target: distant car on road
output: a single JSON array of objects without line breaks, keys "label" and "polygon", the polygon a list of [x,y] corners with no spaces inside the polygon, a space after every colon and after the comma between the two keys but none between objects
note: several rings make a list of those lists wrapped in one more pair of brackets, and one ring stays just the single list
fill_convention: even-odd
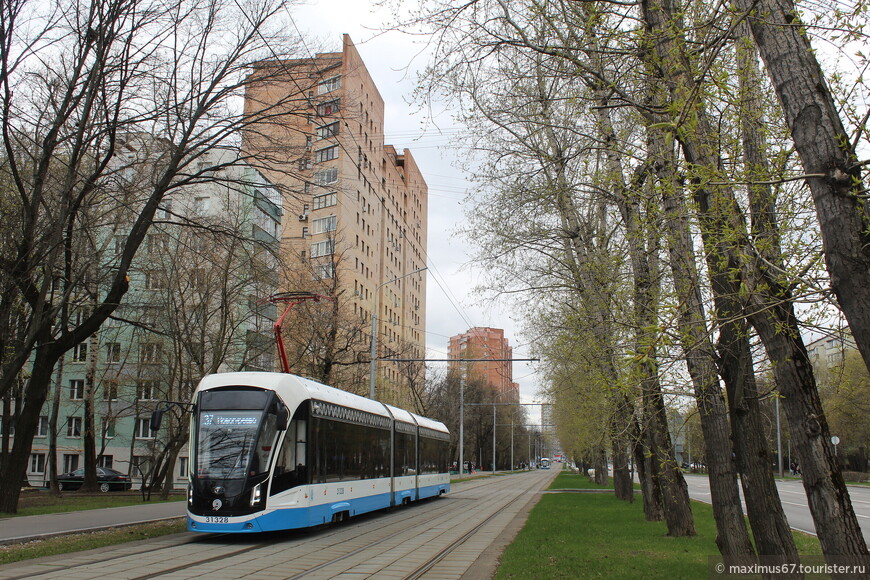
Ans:
[{"label": "distant car on road", "polygon": [[[129,477],[125,474],[110,468],[101,467],[97,467],[97,478],[100,491],[104,492],[113,491],[125,491],[132,489],[132,483]],[[77,469],[77,470],[59,475],[57,480],[61,491],[74,491],[79,489],[83,485],[84,477],[84,469]]]}]

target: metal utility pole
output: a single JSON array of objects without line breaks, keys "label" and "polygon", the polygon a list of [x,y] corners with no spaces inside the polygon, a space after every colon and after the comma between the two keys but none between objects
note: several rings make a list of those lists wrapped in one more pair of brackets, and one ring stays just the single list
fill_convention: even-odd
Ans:
[{"label": "metal utility pole", "polygon": [[492,459],[492,472],[495,473],[496,469],[496,431],[497,427],[496,416],[496,404],[493,404],[493,436]]},{"label": "metal utility pole", "polygon": [[460,401],[459,424],[459,475],[462,476],[464,472],[464,395],[464,376],[460,373],[459,383],[460,385]]}]

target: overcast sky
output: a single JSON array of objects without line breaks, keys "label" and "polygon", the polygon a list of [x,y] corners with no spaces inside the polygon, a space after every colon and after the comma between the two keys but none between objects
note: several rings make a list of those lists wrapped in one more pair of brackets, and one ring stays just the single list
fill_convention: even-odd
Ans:
[{"label": "overcast sky", "polygon": [[[320,41],[310,49],[316,51],[318,46],[334,52],[341,49],[341,35],[347,32],[356,46],[385,102],[385,142],[394,145],[397,150],[410,149],[429,187],[427,330],[428,358],[446,358],[448,337],[461,333],[474,326],[503,328],[517,358],[528,358],[529,354],[518,334],[518,325],[504,305],[483,303],[472,291],[482,272],[467,266],[469,249],[467,241],[455,233],[458,224],[464,217],[463,201],[471,184],[454,164],[456,154],[447,146],[456,129],[452,127],[449,113],[438,115],[436,127],[428,118],[428,113],[410,103],[417,71],[426,64],[420,39],[394,31],[383,33],[377,32],[393,19],[386,11],[375,12],[367,0],[319,0],[292,11],[292,17],[300,32]],[[532,367],[525,363],[513,363],[514,381],[519,383],[523,402],[537,401],[538,384]]]}]

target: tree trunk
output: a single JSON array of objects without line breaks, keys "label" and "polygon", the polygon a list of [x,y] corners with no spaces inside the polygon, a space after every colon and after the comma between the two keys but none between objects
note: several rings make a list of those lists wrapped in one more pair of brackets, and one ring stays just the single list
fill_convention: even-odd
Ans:
[{"label": "tree trunk", "polygon": [[[748,2],[741,0],[737,3],[742,10],[757,9],[765,20],[749,17],[749,24],[778,96],[798,152],[807,173],[822,233],[826,260],[832,286],[866,364],[870,362],[870,289],[870,240],[865,203],[854,194],[862,188],[860,173],[833,100],[807,38],[801,33],[794,4],[787,0],[765,0],[750,7]],[[768,304],[775,303],[774,309],[766,313],[764,301],[755,300],[756,313],[751,319],[763,340],[771,360],[804,475],[802,479],[823,552],[828,555],[868,555],[868,550],[853,510],[832,445],[805,347],[800,339],[791,302],[773,301],[789,294],[786,289],[773,286]],[[753,203],[753,226],[763,231],[770,201],[753,188],[754,199],[763,203]],[[773,248],[777,255],[764,257],[780,265],[778,244],[768,243],[761,248]],[[747,164],[757,162],[757,157],[747,153]]]},{"label": "tree trunk", "polygon": [[82,438],[83,444],[84,466],[84,478],[81,491],[94,492],[98,490],[98,480],[96,470],[96,439],[95,416],[95,391],[98,341],[95,333],[84,344],[88,344],[87,365],[84,388],[84,413]]},{"label": "tree trunk", "polygon": [[[866,200],[859,196],[865,189],[854,149],[837,112],[838,107],[829,89],[814,52],[799,20],[798,12],[791,0],[737,0],[739,9],[749,14],[748,21],[783,111],[805,171],[814,202],[822,236],[826,265],[831,277],[831,287],[848,322],[853,337],[866,365],[870,368],[870,281],[870,215]],[[844,539],[842,549],[858,548],[853,543]]]},{"label": "tree trunk", "polygon": [[62,352],[55,348],[46,347],[44,342],[37,348],[31,375],[17,416],[15,436],[6,467],[6,472],[0,479],[0,513],[16,513],[22,482],[25,478],[34,435],[38,426],[40,414],[47,397],[54,367]]},{"label": "tree trunk", "polygon": [[[717,306],[721,321],[718,348],[722,376],[727,388],[736,456],[748,515],[759,554],[770,557],[779,556],[779,560],[767,560],[785,564],[798,561],[797,549],[776,486],[766,439],[748,336],[749,330],[745,321],[739,318],[740,306],[734,299]],[[780,236],[776,218],[775,197],[769,185],[763,183],[770,181],[762,120],[763,107],[758,89],[761,85],[757,62],[758,58],[745,20],[738,25],[740,36],[736,44],[738,68],[740,114],[739,119],[742,139],[745,171],[751,184],[749,188],[751,231],[755,247],[768,263],[781,264]]]},{"label": "tree trunk", "polygon": [[594,480],[597,485],[607,486],[609,480],[607,460],[607,456],[605,448],[602,446],[596,450],[595,457],[595,462],[594,466],[595,470],[595,475]]},{"label": "tree trunk", "polygon": [[633,501],[634,495],[633,477],[629,467],[630,457],[629,450],[631,443],[631,435],[630,430],[633,423],[633,406],[627,395],[621,392],[616,394],[617,399],[613,404],[613,417],[611,421],[611,443],[613,458],[613,476],[615,496],[619,499]]},{"label": "tree trunk", "polygon": [[761,338],[771,361],[802,464],[811,475],[803,479],[822,548],[827,555],[867,554],[867,550],[833,451],[815,383],[793,310],[789,291],[759,268],[757,263],[746,260],[755,253],[747,238],[745,221],[731,189],[726,185],[713,186],[712,181],[724,182],[719,174],[720,160],[717,154],[717,140],[702,104],[697,102],[700,91],[691,73],[682,37],[674,36],[675,11],[669,2],[654,6],[644,1],[644,13],[651,31],[659,68],[671,92],[672,109],[680,111],[680,121],[676,129],[689,169],[693,192],[699,212],[699,223],[714,284],[723,283],[724,288],[713,289],[733,297],[746,296],[749,301],[747,315]]},{"label": "tree trunk", "polygon": [[679,537],[695,535],[691,505],[686,483],[682,473],[673,456],[673,447],[668,429],[665,405],[657,375],[653,374],[650,383],[643,386],[645,415],[650,443],[650,458],[655,470],[660,488],[665,521],[667,525],[669,536]]},{"label": "tree trunk", "polygon": [[663,187],[663,204],[668,231],[670,260],[680,313],[678,320],[681,341],[695,392],[707,454],[708,475],[711,492],[711,501],[718,531],[716,543],[727,563],[734,564],[746,564],[751,562],[755,555],[744,521],[731,444],[727,410],[719,383],[713,347],[708,334],[705,315],[699,287],[699,276],[695,266],[692,241],[682,197],[669,189],[676,185],[669,172],[662,167],[659,171]]},{"label": "tree trunk", "polygon": [[60,403],[62,387],[64,363],[62,356],[57,365],[56,378],[52,395],[52,406],[49,419],[48,434],[49,439],[48,468],[49,483],[51,494],[57,496],[61,495],[58,483],[57,454],[58,420],[60,409]]},{"label": "tree trunk", "polygon": [[823,552],[832,556],[869,555],[843,479],[839,462],[830,439],[830,433],[822,408],[811,365],[804,345],[797,331],[797,323],[790,300],[771,306],[769,301],[756,303],[757,312],[749,318],[762,339],[773,366],[776,382],[783,398],[782,405],[789,423],[791,436],[801,465],[802,480]]},{"label": "tree trunk", "polygon": [[660,521],[664,520],[663,504],[652,458],[647,442],[648,438],[647,431],[642,425],[638,425],[636,430],[638,435],[634,448],[634,458],[637,469],[642,495],[644,513],[646,521]]},{"label": "tree trunk", "polygon": [[[736,323],[725,323],[720,326],[720,336],[717,346],[720,358],[720,367],[727,390],[737,464],[748,516],[759,555],[768,557],[767,562],[787,564],[799,561],[797,550],[776,486],[759,401],[759,395],[755,379],[745,322],[741,320]],[[777,577],[802,577],[796,574]]]}]

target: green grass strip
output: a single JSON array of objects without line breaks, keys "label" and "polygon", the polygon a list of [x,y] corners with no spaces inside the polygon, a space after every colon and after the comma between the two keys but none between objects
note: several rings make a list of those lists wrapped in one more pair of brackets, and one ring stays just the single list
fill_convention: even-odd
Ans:
[{"label": "green grass strip", "polygon": [[[502,556],[495,579],[587,579],[598,578],[691,579],[708,577],[709,558],[720,555],[715,544],[716,531],[711,506],[697,502],[692,505],[697,535],[692,537],[678,538],[668,537],[665,522],[646,522],[640,495],[633,504],[619,500],[609,493],[569,493],[545,494],[530,514],[525,526]],[[800,554],[821,554],[817,538],[795,532]],[[562,474],[554,481],[554,487],[563,489],[580,488],[585,477]]]},{"label": "green grass strip", "polygon": [[99,548],[128,542],[153,538],[169,534],[180,533],[186,531],[186,521],[183,517],[171,520],[141,524],[120,528],[66,535],[19,544],[0,545],[0,565],[13,563],[25,560]]}]

